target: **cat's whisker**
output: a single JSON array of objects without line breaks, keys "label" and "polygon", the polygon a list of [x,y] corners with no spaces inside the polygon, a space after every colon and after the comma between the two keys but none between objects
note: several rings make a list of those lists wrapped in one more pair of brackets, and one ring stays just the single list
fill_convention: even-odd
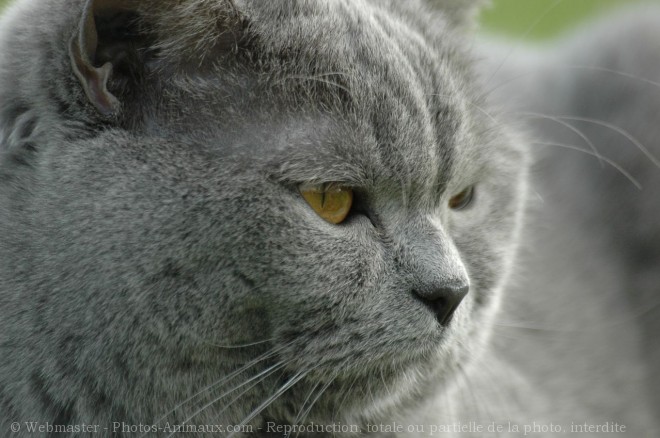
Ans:
[{"label": "cat's whisker", "polygon": [[346,72],[334,71],[329,72],[319,73],[312,75],[303,76],[289,75],[284,78],[285,79],[298,79],[302,78],[307,79],[321,78],[325,77],[336,76],[352,77],[352,75]]},{"label": "cat's whisker", "polygon": [[609,318],[607,323],[599,324],[583,328],[565,328],[551,327],[539,325],[535,325],[520,321],[495,321],[493,325],[497,327],[509,329],[517,329],[541,333],[545,332],[552,333],[578,333],[590,331],[599,331],[603,329],[615,328],[632,323],[637,319],[644,316],[654,310],[660,307],[660,299],[654,303],[635,309],[630,309],[624,316],[614,320]]},{"label": "cat's whisker", "polygon": [[[334,376],[335,377],[330,378],[326,383],[319,391],[316,396],[305,410],[297,415],[294,424],[304,424],[304,422],[314,406],[319,400],[328,388],[332,385],[339,374],[337,371]],[[299,430],[295,437],[298,438]],[[315,388],[318,386],[316,384]],[[304,409],[304,403],[303,406]]]},{"label": "cat's whisker", "polygon": [[371,383],[370,379],[366,379],[366,383],[365,385],[367,388],[368,393],[371,401],[371,403],[373,406],[377,405],[376,399],[372,390],[372,381]]},{"label": "cat's whisker", "polygon": [[[660,83],[644,77],[619,70],[599,66],[579,65],[554,65],[552,69],[575,70],[579,70],[606,73],[619,76],[633,80],[638,82],[656,87],[660,90]],[[479,99],[484,98],[490,95],[496,91],[513,83],[515,83],[521,79],[539,74],[535,71],[530,71],[513,76],[501,82],[497,85],[489,89],[482,94]]]},{"label": "cat's whisker", "polygon": [[[159,424],[167,418],[171,414],[188,403],[196,399],[202,395],[220,386],[263,361],[268,359],[276,355],[280,351],[289,345],[290,343],[268,351],[228,375],[200,390],[191,396],[181,402],[156,420],[153,424]],[[142,435],[140,438],[144,437],[146,435]]]},{"label": "cat's whisker", "polygon": [[275,340],[273,339],[267,339],[265,340],[257,341],[249,343],[236,345],[221,345],[209,342],[205,343],[213,347],[224,349],[238,349],[247,348],[249,347],[271,343]]},{"label": "cat's whisker", "polygon": [[[502,122],[498,120],[488,111],[482,106],[478,104],[474,101],[469,99],[465,99],[465,102],[477,110],[488,118],[498,127],[502,126]],[[429,96],[435,96],[448,98],[448,99],[453,97],[447,95],[434,93]]]},{"label": "cat's whisker", "polygon": [[350,385],[344,393],[345,382],[342,386],[342,388],[339,393],[344,392],[343,396],[339,402],[335,404],[332,415],[333,421],[335,420],[338,412],[337,409],[341,406],[343,406],[351,392],[357,382],[359,376],[357,372],[352,380]]},{"label": "cat's whisker", "polygon": [[[516,402],[507,390],[492,391],[502,401],[496,405],[499,412],[499,417],[503,419],[508,419],[515,418],[515,416],[511,411],[513,405],[514,407]],[[492,382],[496,390],[498,386],[502,387],[502,382],[501,375],[498,374],[492,365],[482,360],[479,361],[483,364],[482,369],[491,376],[488,382]]]},{"label": "cat's whisker", "polygon": [[516,329],[539,333],[569,333],[576,332],[579,330],[574,330],[565,328],[547,327],[519,322],[514,322],[510,323],[506,322],[495,322],[493,325],[497,327],[509,329]]},{"label": "cat's whisker", "polygon": [[232,438],[236,433],[235,431],[238,430],[245,426],[281,396],[303,379],[318,366],[317,366],[307,370],[298,372],[280,387],[274,394],[269,397],[249,414],[234,428],[236,430],[226,438]]},{"label": "cat's whisker", "polygon": [[611,166],[621,173],[625,177],[640,190],[644,189],[643,188],[642,184],[631,175],[631,174],[618,164],[612,160],[602,155],[593,153],[592,151],[586,150],[576,146],[567,144],[552,142],[539,142],[537,141],[532,143],[534,144],[542,146],[556,147],[563,148],[580,152],[598,158]]},{"label": "cat's whisker", "polygon": [[336,82],[332,81],[328,79],[324,79],[324,76],[331,76],[346,75],[341,73],[326,73],[312,76],[294,75],[289,75],[281,79],[275,83],[276,85],[288,80],[309,81],[321,83],[326,85],[330,85],[339,89],[350,95],[351,91],[345,86]]},{"label": "cat's whisker", "polygon": [[656,167],[660,168],[660,160],[651,153],[646,147],[627,131],[611,123],[591,118],[560,115],[558,116],[554,116],[561,120],[565,120],[578,121],[593,124],[607,128],[619,134],[628,140],[644,154]]},{"label": "cat's whisker", "polygon": [[[513,84],[522,79],[533,76],[537,73],[535,72],[527,72],[518,74],[507,79],[492,87],[484,92],[479,96],[479,100],[488,98],[492,94],[496,91],[511,84]],[[492,77],[488,81],[492,80]]]},{"label": "cat's whisker", "polygon": [[[503,338],[514,341],[518,342],[522,340],[528,339],[525,335],[524,333],[521,335],[514,334],[506,332],[498,332],[496,333],[498,338]],[[494,330],[497,330],[497,327],[494,327]]]},{"label": "cat's whisker", "polygon": [[631,74],[626,72],[608,68],[596,66],[578,65],[572,65],[570,66],[566,66],[567,69],[596,71],[608,73],[624,77],[638,81],[647,84],[652,85],[660,89],[660,83],[640,76]]},{"label": "cat's whisker", "polygon": [[385,389],[390,397],[391,398],[393,398],[393,395],[389,387],[386,382],[386,380],[383,373],[383,369],[381,368],[379,368],[379,372],[381,380]]},{"label": "cat's whisker", "polygon": [[[304,411],[307,404],[312,397],[316,390],[321,384],[320,380],[313,385],[313,386],[306,397],[303,401],[301,405],[301,407],[295,418],[293,422],[293,425],[297,425],[303,411]],[[289,430],[285,435],[286,438],[289,438],[291,433]]]},{"label": "cat's whisker", "polygon": [[[461,373],[457,371],[455,374],[456,382],[455,391],[455,395],[460,396],[460,405],[469,406],[474,406],[474,408],[478,410],[480,408],[474,404],[473,401],[472,385],[469,379]],[[452,406],[454,401],[450,399],[446,404],[450,407]],[[472,401],[468,401],[468,397],[472,399]]]},{"label": "cat's whisker", "polygon": [[[203,406],[190,415],[183,421],[182,420],[181,425],[185,425],[190,421],[228,395],[250,383],[256,381],[255,385],[266,379],[267,377],[286,366],[286,362],[280,362],[271,366],[229,390],[226,391]],[[175,431],[166,437],[169,438],[173,436]]]},{"label": "cat's whisker", "polygon": [[524,114],[532,118],[538,118],[547,120],[552,121],[561,125],[565,127],[573,132],[585,141],[594,154],[598,159],[602,167],[604,167],[603,157],[594,144],[585,133],[584,133],[576,127],[559,117],[537,113],[531,112],[525,112]]},{"label": "cat's whisker", "polygon": [[273,370],[273,372],[263,376],[263,377],[253,382],[240,392],[220,409],[214,412],[215,416],[217,418],[239,400],[247,393],[255,387],[266,380],[266,379],[279,370],[283,369],[278,367],[278,370]]},{"label": "cat's whisker", "polygon": [[535,189],[534,188],[532,192],[537,201],[541,203],[541,204],[545,204],[546,201],[545,200],[544,196]]},{"label": "cat's whisker", "polygon": [[482,418],[495,418],[492,414],[491,410],[488,403],[483,403],[482,399],[479,397],[477,392],[469,376],[460,365],[456,368],[457,374],[461,379],[463,383],[463,386],[467,391],[471,400],[470,405],[476,409],[481,419]]}]

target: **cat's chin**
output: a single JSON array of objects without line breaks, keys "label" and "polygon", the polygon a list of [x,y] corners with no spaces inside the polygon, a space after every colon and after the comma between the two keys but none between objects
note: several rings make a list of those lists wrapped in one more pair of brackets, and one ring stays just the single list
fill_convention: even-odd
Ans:
[{"label": "cat's chin", "polygon": [[[454,348],[450,348],[444,343],[432,349],[420,350],[417,355],[409,354],[391,361],[381,360],[375,361],[369,366],[349,369],[339,375],[330,376],[329,374],[312,376],[290,391],[288,395],[269,412],[269,418],[277,419],[276,423],[291,425],[328,424],[341,424],[348,427],[355,424],[363,431],[366,424],[375,424],[397,418],[409,409],[416,409],[450,382],[459,370],[457,364],[460,359]],[[307,410],[302,406],[314,402],[314,406],[301,419],[301,414]]]}]

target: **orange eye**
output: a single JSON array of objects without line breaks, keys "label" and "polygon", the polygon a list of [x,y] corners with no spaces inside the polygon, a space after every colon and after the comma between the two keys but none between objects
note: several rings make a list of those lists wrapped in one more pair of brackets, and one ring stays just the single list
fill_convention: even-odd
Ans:
[{"label": "orange eye", "polygon": [[472,203],[474,196],[475,191],[474,186],[470,186],[458,194],[453,197],[449,200],[449,207],[454,210],[461,210],[466,208]]},{"label": "orange eye", "polygon": [[353,193],[352,189],[333,183],[328,184],[312,185],[301,185],[300,190],[301,194],[306,201],[319,216],[328,222],[334,224],[339,224],[344,221],[351,209],[353,201]]}]

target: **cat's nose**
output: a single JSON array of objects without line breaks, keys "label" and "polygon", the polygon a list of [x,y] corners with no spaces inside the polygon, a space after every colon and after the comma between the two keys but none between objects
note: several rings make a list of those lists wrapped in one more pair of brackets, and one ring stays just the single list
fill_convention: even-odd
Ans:
[{"label": "cat's nose", "polygon": [[453,283],[440,285],[432,289],[424,291],[415,290],[413,292],[417,299],[424,303],[435,315],[437,320],[441,325],[446,326],[450,323],[456,310],[465,296],[466,296],[469,290],[469,283],[460,281]]}]

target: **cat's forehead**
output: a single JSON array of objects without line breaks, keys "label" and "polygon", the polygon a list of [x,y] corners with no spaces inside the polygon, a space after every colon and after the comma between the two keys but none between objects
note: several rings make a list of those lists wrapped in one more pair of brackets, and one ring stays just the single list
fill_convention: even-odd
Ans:
[{"label": "cat's forehead", "polygon": [[[420,20],[418,14],[407,18],[405,7],[385,3],[329,1],[325,2],[295,2],[296,8],[283,8],[279,2],[264,2],[262,7],[253,9],[251,30],[255,33],[259,49],[273,56],[268,61],[276,66],[268,71],[280,94],[305,108],[320,109],[335,123],[324,124],[327,132],[325,155],[336,154],[336,166],[330,165],[331,156],[324,160],[328,167],[338,167],[342,160],[363,169],[363,173],[385,175],[393,179],[419,178],[430,184],[439,183],[449,175],[458,144],[464,141],[468,129],[468,86],[460,52],[451,29],[444,23],[441,16],[433,16],[433,22]],[[310,153],[323,156],[315,146],[320,142],[309,141]],[[292,148],[304,148],[292,142]]]},{"label": "cat's forehead", "polygon": [[328,168],[339,168],[343,162],[360,169],[363,174],[380,176],[397,184],[405,178],[410,184],[442,186],[450,176],[454,162],[467,146],[472,109],[469,103],[470,88],[463,70],[463,55],[456,44],[456,37],[440,16],[434,16],[432,22],[406,16],[407,10],[398,3],[341,2],[332,0],[319,7],[318,2],[308,3],[277,21],[257,27],[258,32],[268,33],[272,51],[286,54],[284,65],[273,74],[281,76],[275,80],[291,88],[284,94],[308,97],[310,107],[322,102],[335,123],[327,124],[337,128],[325,130],[329,136],[321,147],[310,147],[313,157],[326,156],[322,161]]},{"label": "cat's forehead", "polygon": [[[291,1],[277,2],[237,2],[247,21],[248,42],[245,50],[249,52],[248,69],[256,70],[259,98],[250,105],[268,113],[260,119],[249,117],[249,135],[260,135],[264,141],[240,141],[241,145],[252,144],[259,156],[277,155],[275,162],[289,170],[288,178],[295,180],[342,180],[359,183],[366,180],[381,185],[384,181],[396,185],[443,186],[451,176],[455,163],[469,143],[471,109],[465,60],[457,36],[440,14],[426,17],[412,11],[423,6],[417,2],[379,2],[330,0],[325,2]],[[214,91],[213,79],[208,91],[221,96],[225,93]]]},{"label": "cat's forehead", "polygon": [[462,44],[454,29],[448,25],[440,13],[426,19],[420,18],[419,11],[423,3],[415,2],[382,2],[329,0],[324,2],[295,1],[283,2],[258,2],[259,7],[248,8],[249,31],[255,42],[254,48],[258,53],[280,61],[272,72],[276,74],[281,73],[284,80],[313,79],[335,85],[345,85],[352,97],[361,98],[375,93],[404,96],[432,105],[436,102],[447,102],[456,97],[460,87],[457,82],[465,72],[460,71],[465,64],[464,55],[461,51]]}]

